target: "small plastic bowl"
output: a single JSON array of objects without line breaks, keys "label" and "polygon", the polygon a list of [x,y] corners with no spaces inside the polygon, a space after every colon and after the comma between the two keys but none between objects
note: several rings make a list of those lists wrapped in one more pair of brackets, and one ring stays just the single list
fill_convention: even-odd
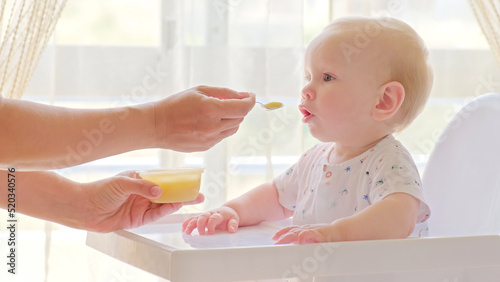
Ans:
[{"label": "small plastic bowl", "polygon": [[195,200],[199,193],[201,180],[201,176],[204,170],[203,168],[176,168],[172,169],[159,169],[143,171],[138,171],[139,175],[142,179],[156,183],[161,187],[163,191],[161,196],[155,199],[151,199],[152,202],[157,203],[168,203],[183,202]]}]

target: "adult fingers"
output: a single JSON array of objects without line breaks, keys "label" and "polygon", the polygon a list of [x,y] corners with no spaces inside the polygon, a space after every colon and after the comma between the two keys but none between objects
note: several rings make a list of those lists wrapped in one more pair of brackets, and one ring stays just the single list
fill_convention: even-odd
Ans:
[{"label": "adult fingers", "polygon": [[208,96],[220,99],[239,99],[249,97],[251,94],[248,92],[240,92],[227,88],[218,87],[206,86],[197,86],[196,89],[199,92],[207,96]]},{"label": "adult fingers", "polygon": [[170,214],[178,210],[182,207],[182,204],[178,203],[167,203],[165,204],[151,204],[154,206],[144,214],[144,224],[150,223],[155,221],[168,214]]},{"label": "adult fingers", "polygon": [[241,123],[245,119],[242,117],[238,117],[240,118],[225,118],[220,120],[220,123],[218,129],[221,132],[228,130],[237,129]]},{"label": "adult fingers", "polygon": [[222,111],[222,118],[238,118],[246,116],[250,110],[254,107],[255,103],[255,93],[249,93],[249,96],[244,98],[238,99],[232,99],[220,100],[217,102],[221,105]]},{"label": "adult fingers", "polygon": [[239,127],[235,127],[235,128],[228,129],[224,131],[220,132],[219,136],[218,134],[219,141],[221,141],[223,139],[233,135],[238,131]]},{"label": "adult fingers", "polygon": [[115,180],[116,186],[114,186],[122,195],[127,196],[132,194],[136,194],[144,197],[150,199],[158,198],[162,194],[162,189],[155,183],[138,178],[139,177],[137,173],[133,171],[127,171],[117,175]]},{"label": "adult fingers", "polygon": [[222,90],[221,89],[214,91],[214,88],[210,88],[210,91],[200,91],[201,94],[205,94],[207,96],[216,98],[218,99],[210,99],[210,103],[214,106],[216,110],[214,113],[218,116],[222,118],[238,118],[246,116],[250,110],[254,107],[255,103],[255,94],[248,92],[237,92],[230,90],[226,89]]},{"label": "adult fingers", "polygon": [[133,178],[140,179],[140,178],[139,174],[135,171],[126,171],[122,172],[116,175],[119,176],[125,176]]},{"label": "adult fingers", "polygon": [[204,195],[201,193],[199,193],[195,200],[186,202],[183,202],[180,204],[185,205],[193,205],[197,204],[202,203],[205,199]]}]

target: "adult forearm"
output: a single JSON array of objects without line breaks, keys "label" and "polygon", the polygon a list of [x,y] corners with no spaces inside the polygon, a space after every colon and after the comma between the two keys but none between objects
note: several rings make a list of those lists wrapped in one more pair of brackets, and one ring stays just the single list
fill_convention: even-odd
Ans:
[{"label": "adult forearm", "polygon": [[[84,214],[78,204],[83,199],[80,199],[81,193],[78,194],[79,184],[52,172],[24,171],[15,171],[8,177],[9,171],[0,170],[0,183],[7,183],[8,178],[15,179],[15,188],[12,192],[15,196],[15,209],[16,213],[20,213],[42,219],[57,222],[72,227],[79,228],[83,227],[82,223]],[[0,189],[0,208],[7,208],[8,196],[9,191],[6,189]]]},{"label": "adult forearm", "polygon": [[76,165],[101,158],[137,149],[148,148],[160,148],[188,152],[207,150],[223,139],[235,133],[243,119],[255,104],[255,94],[241,93],[229,89],[199,86],[148,104],[110,109],[71,109],[44,105],[25,101],[0,98],[0,123],[2,127],[0,142],[0,168],[13,166],[19,169],[37,169],[58,168]]},{"label": "adult forearm", "polygon": [[19,169],[51,169],[71,166],[136,149],[153,147],[155,143],[155,134],[154,125],[155,121],[153,104],[149,104],[111,109],[73,109],[44,105],[35,103],[3,98],[0,102],[0,118],[3,138],[0,138],[0,165],[4,168],[10,166]]}]

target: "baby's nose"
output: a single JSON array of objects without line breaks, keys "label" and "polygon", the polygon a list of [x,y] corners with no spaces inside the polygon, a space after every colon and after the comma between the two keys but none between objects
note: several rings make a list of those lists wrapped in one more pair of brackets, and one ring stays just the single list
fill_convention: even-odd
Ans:
[{"label": "baby's nose", "polygon": [[314,99],[315,95],[315,93],[311,86],[308,84],[303,88],[301,93],[301,97],[303,100]]}]

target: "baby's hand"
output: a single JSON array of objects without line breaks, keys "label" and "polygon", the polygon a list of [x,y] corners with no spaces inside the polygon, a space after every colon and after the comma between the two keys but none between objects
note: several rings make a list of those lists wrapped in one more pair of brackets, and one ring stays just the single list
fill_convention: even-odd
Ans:
[{"label": "baby's hand", "polygon": [[330,224],[315,224],[313,225],[293,226],[284,228],[279,231],[273,236],[273,240],[277,240],[276,244],[287,244],[291,243],[298,244],[319,243],[324,242],[335,241],[338,236],[336,228]]},{"label": "baby's hand", "polygon": [[226,230],[231,233],[235,233],[238,228],[239,224],[239,217],[235,210],[229,207],[223,206],[198,216],[190,218],[185,221],[182,226],[182,231],[187,234],[191,234],[194,229],[197,228],[200,235],[209,234],[214,234],[216,228],[217,229]]}]

